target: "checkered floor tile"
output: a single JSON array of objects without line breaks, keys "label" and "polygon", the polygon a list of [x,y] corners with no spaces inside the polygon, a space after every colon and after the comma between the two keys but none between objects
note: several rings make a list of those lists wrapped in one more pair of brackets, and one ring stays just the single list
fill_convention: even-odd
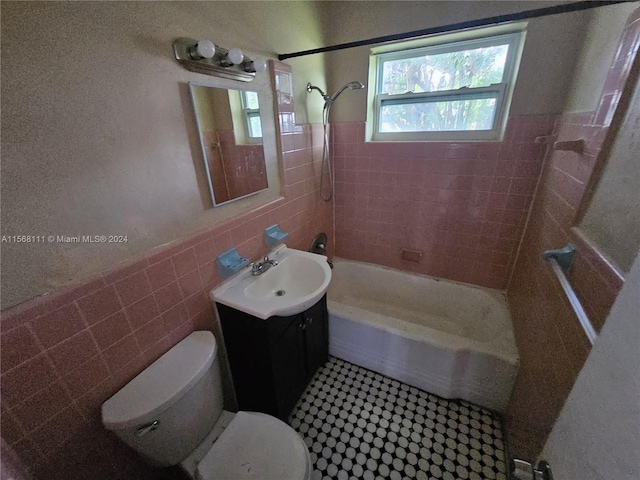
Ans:
[{"label": "checkered floor tile", "polygon": [[500,418],[491,412],[463,401],[447,400],[331,356],[326,365],[318,370],[292,412],[289,424],[300,433],[309,449],[313,464],[313,480],[362,478],[367,480],[386,479],[507,480],[503,437]]}]

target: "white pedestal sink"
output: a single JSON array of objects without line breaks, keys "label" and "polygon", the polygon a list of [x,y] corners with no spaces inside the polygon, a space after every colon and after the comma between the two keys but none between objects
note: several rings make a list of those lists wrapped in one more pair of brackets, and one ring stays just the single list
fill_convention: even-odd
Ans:
[{"label": "white pedestal sink", "polygon": [[260,318],[265,319],[275,315],[282,316],[294,315],[310,308],[326,293],[331,277],[331,270],[325,256],[289,248],[285,245],[280,245],[267,256],[279,263],[258,276],[251,276],[251,268],[247,267],[212,291],[210,296],[212,300]]}]

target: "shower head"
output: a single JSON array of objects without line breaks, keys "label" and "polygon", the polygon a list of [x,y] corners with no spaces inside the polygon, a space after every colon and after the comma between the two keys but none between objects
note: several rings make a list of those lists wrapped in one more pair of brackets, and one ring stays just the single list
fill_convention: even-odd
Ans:
[{"label": "shower head", "polygon": [[353,81],[346,84],[331,97],[326,100],[330,102],[334,102],[343,91],[348,88],[352,90],[363,89],[365,86],[361,82],[357,81]]},{"label": "shower head", "polygon": [[306,88],[308,93],[310,93],[314,90],[317,90],[322,96],[325,101],[325,106],[331,105],[345,89],[350,88],[348,89],[355,90],[362,89],[366,86],[360,82],[356,81],[353,81],[346,84],[331,97],[326,94],[323,90],[318,87],[308,83]]}]

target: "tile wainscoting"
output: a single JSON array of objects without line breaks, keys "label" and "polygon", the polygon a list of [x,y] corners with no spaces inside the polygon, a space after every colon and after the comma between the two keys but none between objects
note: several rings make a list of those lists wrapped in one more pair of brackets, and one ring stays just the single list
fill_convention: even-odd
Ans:
[{"label": "tile wainscoting", "polygon": [[[336,254],[342,257],[376,263],[413,272],[500,289],[506,288],[514,263],[544,159],[546,145],[536,142],[537,137],[552,134],[556,115],[510,116],[503,141],[456,143],[439,142],[375,143],[364,142],[364,123],[346,123],[332,125],[336,175]],[[418,264],[402,260],[402,249],[420,252]]]}]

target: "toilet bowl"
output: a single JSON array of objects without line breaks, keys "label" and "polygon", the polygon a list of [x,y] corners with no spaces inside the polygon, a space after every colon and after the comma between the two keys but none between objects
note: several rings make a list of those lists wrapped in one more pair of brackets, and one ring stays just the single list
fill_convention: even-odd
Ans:
[{"label": "toilet bowl", "polygon": [[200,480],[250,479],[255,480],[307,480],[311,478],[311,461],[307,447],[300,436],[289,425],[274,417],[262,413],[241,411],[235,414],[222,409],[222,392],[216,340],[210,331],[197,331],[188,336],[152,364],[102,405],[102,421],[104,426],[115,434],[153,466],[170,466],[179,464],[192,478]]}]

